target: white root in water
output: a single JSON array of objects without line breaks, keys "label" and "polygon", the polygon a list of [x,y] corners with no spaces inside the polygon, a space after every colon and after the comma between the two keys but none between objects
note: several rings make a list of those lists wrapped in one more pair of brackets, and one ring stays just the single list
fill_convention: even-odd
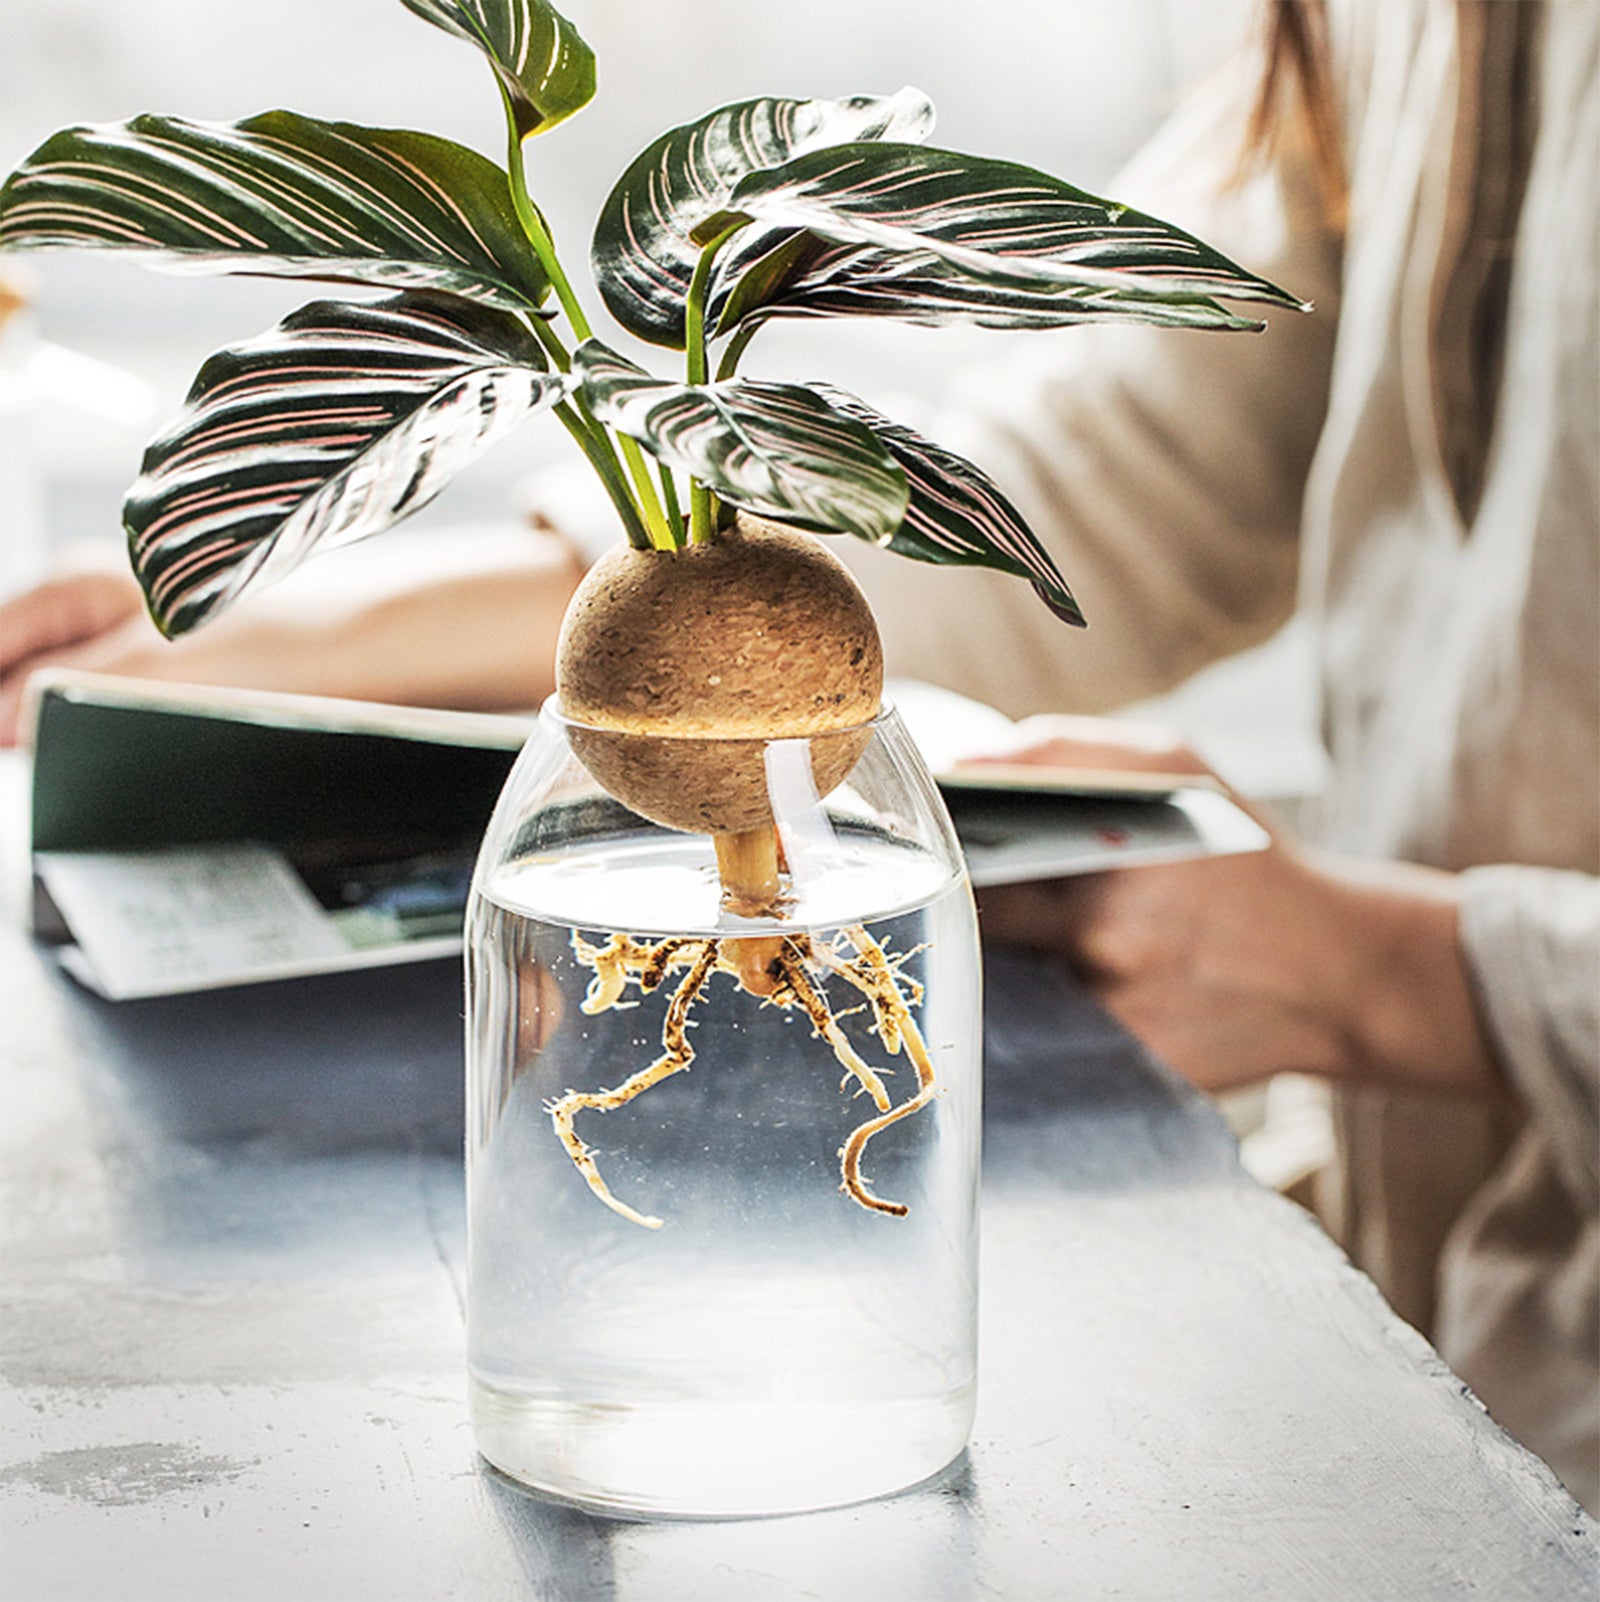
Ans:
[{"label": "white root in water", "polygon": [[[718,973],[728,974],[770,1006],[801,1009],[846,1072],[842,1087],[869,1096],[877,1113],[852,1131],[840,1151],[841,1189],[862,1208],[896,1217],[907,1215],[906,1205],[874,1196],[862,1171],[863,1153],[875,1134],[924,1108],[938,1091],[931,1057],[910,1009],[922,1000],[922,986],[898,971],[908,956],[891,957],[862,925],[844,928],[837,943],[818,942],[807,935],[710,938],[679,937],[646,943],[618,933],[599,945],[574,932],[571,946],[580,964],[593,972],[581,1010],[593,1016],[623,1004],[630,985],[647,994],[682,970],[663,1022],[661,1055],[617,1086],[588,1093],[571,1090],[546,1104],[556,1135],[592,1191],[607,1207],[644,1228],[660,1228],[663,1220],[640,1212],[614,1196],[574,1124],[580,1111],[612,1112],[692,1064],[695,1054],[687,1036],[691,1009],[708,982]],[[879,1073],[854,1049],[839,1024],[820,980],[832,974],[863,995],[874,1016],[874,1030],[890,1055],[906,1054],[917,1074],[918,1089],[895,1107]]]}]

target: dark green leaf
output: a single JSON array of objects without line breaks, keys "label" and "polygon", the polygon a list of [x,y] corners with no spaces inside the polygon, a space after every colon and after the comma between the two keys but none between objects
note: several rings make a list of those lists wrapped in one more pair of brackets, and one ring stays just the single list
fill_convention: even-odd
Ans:
[{"label": "dark green leaf", "polygon": [[379,130],[271,111],[232,126],[145,115],[125,124],[78,127],[55,134],[12,175],[0,192],[0,248],[72,247],[135,254],[149,264],[181,271],[265,273],[444,291],[512,309],[538,306],[547,287],[515,220],[505,173],[484,158],[447,140],[403,130]]},{"label": "dark green leaf", "polygon": [[837,412],[866,426],[904,471],[909,485],[909,500],[903,522],[889,539],[878,541],[899,554],[934,564],[988,567],[1026,578],[1054,613],[1069,623],[1082,626],[1084,617],[1056,566],[1013,505],[989,476],[966,459],[884,416],[850,394],[825,384],[808,385]]},{"label": "dark green leaf", "polygon": [[[753,170],[781,165],[795,155],[845,143],[884,138],[907,140],[925,137],[932,127],[933,106],[918,90],[907,88],[887,98],[859,96],[835,101],[762,98],[731,104],[661,136],[629,166],[608,197],[596,228],[592,254],[595,277],[609,310],[630,333],[655,343],[681,349],[684,341],[684,303],[700,250],[695,231],[724,208],[733,189]],[[709,301],[708,326],[715,327],[718,308],[747,267],[784,244],[788,230],[756,228],[734,240],[719,259]]]},{"label": "dark green leaf", "polygon": [[771,315],[784,315],[784,308],[794,300],[797,285],[805,283],[810,265],[825,253],[835,253],[844,249],[802,231],[780,234],[778,243],[756,259],[740,263],[737,277],[723,283],[714,326],[718,332],[731,332],[745,322],[758,322]]},{"label": "dark green leaf", "polygon": [[790,246],[749,267],[722,307],[720,333],[773,318],[877,317],[934,327],[964,324],[1001,329],[1054,328],[1086,323],[1129,322],[1217,330],[1260,331],[1262,322],[1236,315],[1212,299],[1198,296],[1156,300],[1105,287],[1043,287],[985,281],[952,267],[928,251],[891,251],[876,247],[832,244],[808,234],[792,234]]},{"label": "dark green leaf", "polygon": [[180,417],[150,446],[124,509],[130,552],[156,623],[168,635],[185,633],[232,601],[246,586],[280,576],[312,554],[376,533],[417,509],[521,418],[562,398],[568,381],[546,370],[541,350],[518,318],[438,294],[406,294],[370,305],[333,301],[313,302],[255,341],[219,352],[203,366]]},{"label": "dark green leaf", "polygon": [[839,414],[809,388],[741,380],[698,386],[662,382],[594,340],[581,345],[573,361],[590,408],[601,421],[635,438],[661,460],[694,476],[730,503],[764,515],[818,529],[850,532],[875,543],[890,539],[905,515],[908,491],[906,477],[868,428]]},{"label": "dark green leaf", "polygon": [[582,108],[594,97],[596,59],[572,23],[544,0],[400,0],[408,9],[449,33],[477,45],[489,59],[510,102],[519,134],[524,138],[550,128]]},{"label": "dark green leaf", "polygon": [[952,272],[995,288],[1041,291],[1111,291],[1124,301],[1190,302],[1212,296],[1300,307],[1288,293],[1245,270],[1192,236],[1160,220],[1093,196],[1030,167],[904,143],[863,142],[800,154],[780,167],[757,170],[742,179],[725,204],[771,227],[804,229],[840,244],[935,258]]}]

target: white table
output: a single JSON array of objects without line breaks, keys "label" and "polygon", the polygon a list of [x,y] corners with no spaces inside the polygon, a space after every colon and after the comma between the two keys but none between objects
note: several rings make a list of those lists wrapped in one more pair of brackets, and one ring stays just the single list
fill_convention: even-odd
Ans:
[{"label": "white table", "polygon": [[640,1525],[595,1518],[528,1497],[477,1462],[465,1414],[458,974],[446,963],[116,1007],[79,991],[18,931],[0,933],[0,1216],[3,1220],[4,1455],[0,1457],[0,1594],[9,1602],[488,1602],[525,1597],[560,1602],[962,1602],[969,1598],[1301,1599],[1594,1598],[1597,1534],[1543,1466],[1496,1428],[1437,1358],[1298,1210],[1249,1181],[1218,1118],[1057,978],[1013,959],[992,965],[984,1251],[982,1398],[971,1452],[940,1482],[888,1501],[823,1515],[749,1523]]}]

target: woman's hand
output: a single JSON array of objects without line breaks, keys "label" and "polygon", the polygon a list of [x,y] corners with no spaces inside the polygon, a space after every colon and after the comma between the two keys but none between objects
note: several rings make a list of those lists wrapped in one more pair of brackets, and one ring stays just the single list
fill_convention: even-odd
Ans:
[{"label": "woman's hand", "polygon": [[[1223,1090],[1285,1071],[1461,1092],[1490,1091],[1499,1081],[1479,1024],[1458,942],[1458,903],[1455,876],[1406,864],[1353,862],[1309,851],[1276,835],[1265,851],[988,890],[979,899],[985,937],[1040,949],[1061,956],[1115,1016],[1165,1060],[1206,1090]],[[1194,753],[1167,739],[1099,720],[1054,719],[1029,725],[1044,737],[1002,760],[1047,766],[1202,774],[1208,771]]]},{"label": "woman's hand", "polygon": [[24,692],[31,675],[48,665],[74,666],[107,672],[136,674],[150,665],[163,642],[145,612],[139,588],[130,573],[107,569],[63,574],[0,604],[0,746],[15,745]]},{"label": "woman's hand", "polygon": [[171,642],[163,639],[148,618],[138,586],[129,574],[110,567],[54,578],[0,605],[0,745],[15,744],[27,681],[43,667],[63,666],[122,676],[467,709],[534,708],[553,687],[554,645],[563,611],[584,569],[566,542],[551,533],[511,526],[416,539],[369,555],[363,546],[335,552],[258,596],[252,595],[202,628]]}]

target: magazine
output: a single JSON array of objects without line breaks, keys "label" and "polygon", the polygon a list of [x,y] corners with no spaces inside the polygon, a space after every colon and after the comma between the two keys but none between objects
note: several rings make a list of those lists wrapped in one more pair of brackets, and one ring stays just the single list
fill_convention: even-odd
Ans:
[{"label": "magazine", "polygon": [[[60,670],[41,682],[34,710],[32,836],[36,935],[56,946],[63,965],[80,981],[110,999],[123,1000],[443,956],[458,952],[477,842],[534,717],[447,712],[287,694],[146,683]],[[1003,748],[1010,723],[1000,712],[926,685],[900,683],[889,692],[939,782],[977,887],[1260,849],[1269,837],[1217,786],[1202,779],[1115,773],[1063,773],[1009,766],[958,767],[962,754]]]}]

